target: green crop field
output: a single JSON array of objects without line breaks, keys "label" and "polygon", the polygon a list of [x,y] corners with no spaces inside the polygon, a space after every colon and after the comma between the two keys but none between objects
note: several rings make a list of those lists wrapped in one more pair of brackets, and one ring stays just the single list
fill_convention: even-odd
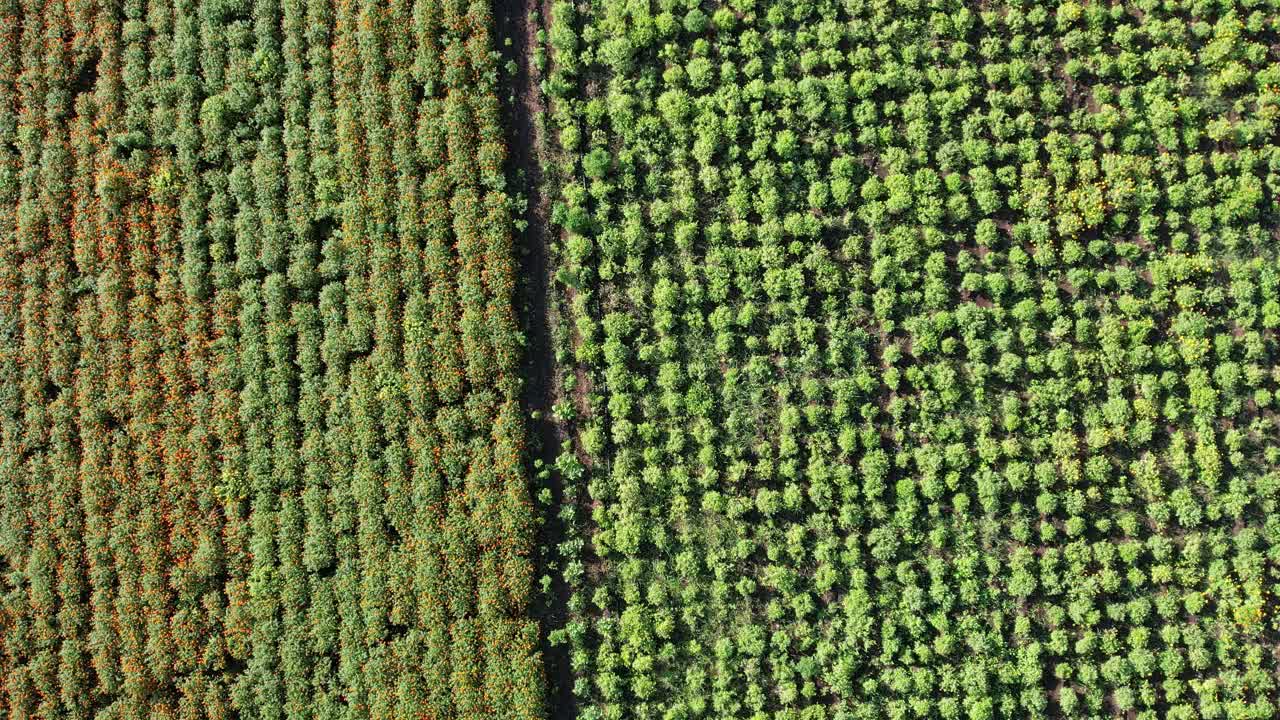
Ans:
[{"label": "green crop field", "polygon": [[0,0],[0,716],[10,720],[883,720],[1270,720],[1280,715],[1280,0],[1054,0]]},{"label": "green crop field", "polygon": [[561,637],[573,647],[583,717],[979,718],[1087,717],[1276,718],[1279,451],[1274,401],[1280,298],[1275,195],[1280,191],[1280,98],[1276,6],[1165,2],[1054,5],[730,0],[723,5],[559,2],[551,7],[549,91],[558,141],[557,264],[568,331],[559,358],[577,372],[564,381],[583,400],[570,408],[588,511],[578,518],[587,543],[565,549],[577,597]]}]

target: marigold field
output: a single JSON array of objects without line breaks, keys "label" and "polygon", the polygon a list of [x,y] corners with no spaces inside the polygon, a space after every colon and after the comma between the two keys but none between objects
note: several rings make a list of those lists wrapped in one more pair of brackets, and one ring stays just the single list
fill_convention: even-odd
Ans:
[{"label": "marigold field", "polygon": [[515,269],[491,11],[487,3],[188,0],[5,3],[0,45],[3,224],[0,294],[4,339],[0,398],[3,699],[8,718],[533,718],[544,706],[536,624],[526,612],[533,587],[532,530],[535,520],[524,466],[525,424],[519,401],[520,335],[512,301]]},{"label": "marigold field", "polygon": [[0,0],[0,716],[14,720],[1037,720],[1272,720],[1280,710],[1280,0]]}]

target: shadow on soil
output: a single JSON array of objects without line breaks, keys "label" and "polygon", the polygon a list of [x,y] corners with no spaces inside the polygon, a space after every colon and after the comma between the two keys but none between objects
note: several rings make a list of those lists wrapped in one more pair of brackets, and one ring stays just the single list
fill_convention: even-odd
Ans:
[{"label": "shadow on soil", "polygon": [[[505,63],[514,62],[515,72],[505,76],[511,97],[505,99],[509,173],[514,192],[522,193],[528,202],[523,218],[527,225],[516,237],[519,264],[517,302],[526,343],[523,400],[530,435],[531,459],[541,459],[545,467],[553,466],[566,432],[551,419],[551,409],[556,400],[555,352],[551,329],[551,273],[548,201],[544,195],[541,147],[537,119],[543,110],[537,69],[532,65],[532,54],[537,46],[537,27],[545,27],[546,9],[539,0],[498,0],[494,3],[498,43]],[[553,580],[550,593],[535,592],[531,611],[541,627],[541,648],[548,681],[547,718],[569,720],[577,716],[568,646],[553,646],[547,641],[549,631],[565,626],[570,590],[561,573],[550,569],[556,547],[565,538],[565,528],[557,513],[565,494],[560,475],[552,472],[549,480],[532,483],[533,491],[549,486],[553,496],[550,507],[538,506],[545,514],[538,531],[537,576],[550,575]],[[531,418],[534,412],[541,413],[538,419]]]}]

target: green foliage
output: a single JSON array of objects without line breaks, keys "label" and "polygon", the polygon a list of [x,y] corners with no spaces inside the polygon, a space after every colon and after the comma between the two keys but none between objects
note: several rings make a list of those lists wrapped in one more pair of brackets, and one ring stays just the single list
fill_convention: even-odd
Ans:
[{"label": "green foliage", "polygon": [[538,625],[529,619],[534,528],[519,397],[520,336],[514,315],[515,259],[490,3],[336,3],[325,0],[163,0],[97,6],[0,2],[0,361],[0,700],[8,716],[28,718],[536,718],[545,715]]},{"label": "green foliage", "polygon": [[[1260,594],[1276,583],[1274,330],[1280,319],[1275,247],[1278,102],[1274,11],[1209,3],[931,3],[740,0],[706,4],[614,2],[552,7],[550,109],[564,176],[551,184],[554,224],[566,231],[555,255],[562,357],[571,361],[575,387],[589,387],[563,416],[571,437],[560,473],[591,513],[576,560],[599,563],[574,589],[597,604],[574,611],[577,701],[584,717],[899,718],[1267,717],[1275,711],[1274,613]],[[671,628],[636,641],[632,627],[669,616]]]}]

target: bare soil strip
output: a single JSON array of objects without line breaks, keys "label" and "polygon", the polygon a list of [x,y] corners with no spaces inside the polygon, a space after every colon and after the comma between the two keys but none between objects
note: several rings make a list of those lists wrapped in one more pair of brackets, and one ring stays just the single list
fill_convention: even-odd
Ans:
[{"label": "bare soil strip", "polygon": [[[540,89],[541,75],[532,63],[539,27],[545,27],[550,11],[540,0],[496,0],[494,4],[500,48],[505,61],[515,62],[515,74],[508,77],[511,101],[504,97],[507,120],[509,176],[513,193],[523,194],[527,202],[523,219],[528,225],[515,236],[520,264],[516,300],[526,341],[523,401],[531,440],[530,459],[541,459],[545,467],[553,466],[568,432],[553,419],[551,410],[557,399],[555,352],[552,336],[552,287],[550,245],[553,231],[549,224],[549,201],[543,192],[543,142],[536,119],[544,110]],[[551,594],[536,592],[532,612],[541,625],[542,652],[548,680],[547,715],[554,720],[569,720],[577,716],[568,645],[551,646],[547,633],[566,624],[571,590],[561,573],[548,567],[555,560],[554,549],[566,535],[557,511],[564,497],[563,479],[553,471],[549,480],[532,483],[534,490],[549,485],[553,500],[550,507],[537,506],[546,513],[538,532],[538,578],[547,573],[553,580]],[[530,466],[531,479],[537,471]]]}]

